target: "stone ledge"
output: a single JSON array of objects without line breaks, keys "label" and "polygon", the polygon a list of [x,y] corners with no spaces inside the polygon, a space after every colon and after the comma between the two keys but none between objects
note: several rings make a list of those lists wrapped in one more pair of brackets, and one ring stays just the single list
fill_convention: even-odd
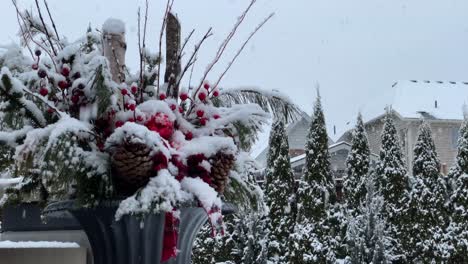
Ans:
[{"label": "stone ledge", "polygon": [[61,264],[65,263],[70,264],[86,264],[86,248],[0,248],[0,259],[2,263],[15,264]]}]

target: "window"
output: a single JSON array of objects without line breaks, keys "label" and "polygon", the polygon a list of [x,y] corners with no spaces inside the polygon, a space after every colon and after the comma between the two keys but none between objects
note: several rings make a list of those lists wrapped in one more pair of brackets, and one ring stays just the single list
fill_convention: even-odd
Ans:
[{"label": "window", "polygon": [[452,127],[451,130],[451,143],[452,149],[456,149],[457,147],[458,140],[459,134],[459,128],[457,127]]}]

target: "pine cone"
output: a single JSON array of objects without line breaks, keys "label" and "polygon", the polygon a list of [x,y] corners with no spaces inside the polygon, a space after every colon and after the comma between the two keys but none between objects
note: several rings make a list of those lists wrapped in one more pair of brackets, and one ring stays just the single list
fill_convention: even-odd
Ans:
[{"label": "pine cone", "polygon": [[218,193],[223,193],[229,177],[229,174],[234,165],[235,161],[235,156],[231,154],[226,154],[219,151],[216,155],[210,158],[211,170],[211,179],[215,189]]},{"label": "pine cone", "polygon": [[131,195],[137,191],[140,188],[147,184],[152,172],[153,161],[150,155],[151,150],[145,144],[137,143],[125,143],[115,149],[112,156],[112,164],[113,176],[116,189],[119,195]]}]

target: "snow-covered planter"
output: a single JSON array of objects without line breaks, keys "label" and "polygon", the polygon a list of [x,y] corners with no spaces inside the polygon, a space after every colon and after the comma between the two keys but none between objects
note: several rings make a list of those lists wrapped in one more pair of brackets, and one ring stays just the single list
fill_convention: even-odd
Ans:
[{"label": "snow-covered planter", "polygon": [[[256,132],[269,118],[268,111],[285,118],[297,116],[300,112],[289,100],[278,93],[263,93],[257,89],[222,90],[218,86],[222,76],[212,85],[205,78],[221,56],[232,36],[228,36],[197,86],[188,88],[181,87],[182,77],[193,64],[200,46],[210,35],[211,28],[195,48],[194,55],[190,57],[185,67],[181,67],[182,50],[179,43],[173,43],[174,36],[181,37],[177,19],[168,10],[164,19],[166,26],[167,64],[163,82],[160,76],[161,51],[158,57],[145,48],[140,47],[140,71],[132,75],[125,66],[125,25],[117,19],[107,20],[101,31],[88,30],[86,36],[75,42],[68,42],[39,18],[28,12],[17,12],[21,22],[20,32],[25,49],[20,47],[6,47],[0,54],[0,95],[1,125],[0,142],[14,151],[14,162],[9,160],[12,177],[22,177],[22,182],[9,189],[2,199],[2,204],[37,203],[52,206],[65,200],[74,200],[73,207],[68,208],[76,217],[90,236],[105,240],[106,230],[96,230],[98,223],[121,226],[130,221],[135,231],[141,223],[143,230],[157,224],[164,230],[164,249],[162,260],[176,256],[177,226],[188,204],[204,211],[215,232],[222,232],[222,195],[233,174],[238,188],[243,188],[240,166],[235,166],[237,157],[256,139]],[[23,55],[24,50],[29,50],[31,56]],[[147,219],[160,219],[151,222],[147,227]]]}]

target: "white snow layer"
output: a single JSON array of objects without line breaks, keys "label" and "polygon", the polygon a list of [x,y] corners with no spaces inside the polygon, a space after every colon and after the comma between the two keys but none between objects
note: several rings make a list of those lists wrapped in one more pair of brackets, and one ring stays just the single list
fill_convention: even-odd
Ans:
[{"label": "white snow layer", "polygon": [[164,169],[158,172],[158,176],[152,177],[146,186],[135,194],[122,201],[116,213],[116,219],[118,220],[125,215],[150,213],[151,212],[172,212],[174,208],[177,204],[188,200],[192,198],[191,195],[181,190],[181,184],[170,174],[168,170]]},{"label": "white snow layer", "polygon": [[17,242],[11,241],[0,241],[0,248],[78,248],[80,247],[77,243],[73,242],[69,242],[47,241],[21,241]]},{"label": "white snow layer", "polygon": [[121,34],[125,33],[125,25],[123,21],[119,19],[113,18],[108,18],[104,23],[102,27],[102,31],[105,33],[116,34]]}]

